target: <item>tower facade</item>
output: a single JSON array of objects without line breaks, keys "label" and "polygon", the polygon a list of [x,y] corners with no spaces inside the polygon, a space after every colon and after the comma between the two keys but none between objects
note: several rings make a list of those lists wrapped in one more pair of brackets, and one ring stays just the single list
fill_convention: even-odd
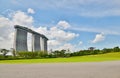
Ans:
[{"label": "tower facade", "polygon": [[28,32],[32,34],[32,51],[47,51],[47,42],[48,38],[42,34],[36,32],[26,27],[18,26],[20,25],[16,25],[14,26],[15,28],[15,34],[14,45],[14,49],[17,51],[28,51],[27,38],[27,34]]},{"label": "tower facade", "polygon": [[16,36],[15,41],[15,50],[22,51],[27,51],[28,50],[27,47],[27,31],[23,30],[18,28],[18,29],[15,30],[15,38]]}]

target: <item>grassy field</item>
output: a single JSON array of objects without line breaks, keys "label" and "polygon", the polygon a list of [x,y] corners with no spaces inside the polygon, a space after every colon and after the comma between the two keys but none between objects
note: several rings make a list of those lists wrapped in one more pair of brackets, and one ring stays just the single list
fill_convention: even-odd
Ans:
[{"label": "grassy field", "polygon": [[11,64],[15,64],[20,63],[18,64],[29,63],[61,63],[76,62],[98,62],[107,61],[111,61],[120,60],[120,52],[115,52],[117,53],[112,53],[102,54],[96,55],[82,56],[73,57],[67,58],[55,58],[41,59],[28,59],[14,60],[0,60],[0,64],[8,64],[6,63]]}]

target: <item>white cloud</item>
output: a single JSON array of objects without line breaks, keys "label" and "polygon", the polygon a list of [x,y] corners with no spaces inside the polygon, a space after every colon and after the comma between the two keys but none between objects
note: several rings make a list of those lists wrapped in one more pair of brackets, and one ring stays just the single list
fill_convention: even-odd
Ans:
[{"label": "white cloud", "polygon": [[[34,1],[29,1],[31,4],[28,3],[27,5],[33,6],[37,8],[38,9],[45,9],[49,10],[47,9],[58,10],[58,8],[60,12],[63,12],[71,15],[71,14],[83,16],[88,17],[97,17],[112,16],[120,16],[120,0],[109,0],[109,3],[108,0],[76,0],[78,1],[74,0],[69,0],[71,1],[65,0],[54,0],[56,1],[52,0],[47,0],[43,2],[39,1],[35,2],[37,1],[32,2]],[[26,7],[25,4],[26,6],[27,1],[24,1],[20,0],[22,1],[15,1],[20,4],[19,5]]]},{"label": "white cloud", "polygon": [[33,21],[34,23],[32,16],[28,16],[25,12],[19,11],[14,12],[12,13],[10,18],[2,16],[0,16],[0,46],[1,44],[0,48],[7,48],[8,49],[13,48],[14,33],[14,25],[18,24],[16,25],[28,26],[32,26]]},{"label": "white cloud", "polygon": [[72,32],[70,32],[64,31],[64,30],[60,28],[56,25],[57,26],[54,26],[48,29],[47,27],[41,27],[41,26],[38,28],[33,28],[34,30],[38,32],[47,36],[49,40],[48,43],[49,49],[56,49],[57,47],[57,50],[59,46],[60,48],[60,46],[66,44],[64,43],[68,42],[76,37],[77,37],[80,35]]},{"label": "white cloud", "polygon": [[79,15],[81,16],[88,17],[99,17],[112,16],[120,16],[120,9],[105,9],[107,10],[103,10],[95,11],[96,10],[91,11],[93,10],[89,11],[90,10],[83,12],[82,11]]},{"label": "white cloud", "polygon": [[2,16],[0,18],[0,29],[1,27],[10,26],[11,25],[11,21],[7,18]]},{"label": "white cloud", "polygon": [[0,41],[3,41],[4,40],[3,37],[0,37]]},{"label": "white cloud", "polygon": [[68,22],[64,21],[59,21],[57,25],[61,28],[66,29],[70,27],[70,24]]},{"label": "white cloud", "polygon": [[27,12],[31,14],[34,14],[35,12],[32,8],[28,8]]},{"label": "white cloud", "polygon": [[67,32],[63,30],[56,27],[51,27],[53,28],[50,28],[51,37],[56,39],[62,42],[69,41],[78,36],[79,35],[71,32]]},{"label": "white cloud", "polygon": [[42,34],[46,35],[49,39],[54,40],[56,40],[60,42],[66,42],[71,40],[74,39],[74,38],[79,36],[80,35],[72,32],[70,32],[64,31],[64,30],[56,26],[54,26],[48,29],[47,27],[41,27],[41,26],[37,28],[33,28],[34,30]]},{"label": "white cloud", "polygon": [[0,48],[9,48],[13,47],[11,36],[13,35],[11,35],[13,30],[12,27],[12,23],[8,18],[4,17],[0,17]]},{"label": "white cloud", "polygon": [[105,38],[104,34],[102,33],[98,34],[97,34],[95,38],[92,42],[93,43],[95,43],[103,41]]},{"label": "white cloud", "polygon": [[32,26],[33,22],[34,22],[33,17],[28,15],[24,12],[20,11],[16,11],[13,15],[12,20],[13,24],[16,25],[28,26]]},{"label": "white cloud", "polygon": [[0,33],[1,39],[5,40],[3,39],[9,39],[8,33],[9,34],[10,34],[12,30],[11,29],[12,23],[8,18],[4,17],[0,17]]},{"label": "white cloud", "polygon": [[50,33],[49,32],[48,28],[44,26],[45,27],[42,26],[37,27],[39,28],[33,27],[32,26],[33,31],[34,29],[35,31],[45,35],[49,36]]},{"label": "white cloud", "polygon": [[[1,48],[6,48],[8,49],[13,47],[14,33],[14,25],[18,24],[16,25],[27,26],[29,28],[30,28],[42,34],[43,34],[49,38],[48,45],[49,49],[56,49],[56,48],[60,49],[59,47],[63,48],[60,46],[64,45],[67,48],[72,48],[72,45],[70,44],[65,44],[76,37],[77,37],[80,35],[72,32],[67,31],[63,30],[66,29],[71,25],[68,22],[64,21],[60,21],[54,26],[49,28],[41,26],[37,28],[33,26],[33,24],[34,20],[32,16],[27,15],[27,13],[20,11],[15,11],[11,16],[11,18],[3,17],[4,16],[0,17],[0,22],[1,20],[0,25],[0,45],[3,45],[1,46],[0,47]],[[29,35],[28,39],[28,43],[31,43],[31,40]],[[27,46],[30,48],[31,46],[32,45]],[[64,28],[61,28],[62,26]],[[59,27],[60,25],[61,27]]]},{"label": "white cloud", "polygon": [[56,46],[60,45],[61,43],[59,41],[55,40],[49,40],[48,43],[48,45],[53,47]]},{"label": "white cloud", "polygon": [[82,45],[84,43],[81,41],[80,40],[79,45]]},{"label": "white cloud", "polygon": [[58,25],[58,24],[54,26],[49,28],[45,27],[41,27],[41,26],[37,28],[34,27],[33,30],[34,30],[42,34],[43,34],[48,37],[49,41],[48,42],[48,46],[49,50],[51,49],[55,50],[53,49],[61,49],[58,47],[60,47],[68,42],[76,37],[77,37],[80,35],[72,32],[65,31],[65,30],[60,28]]},{"label": "white cloud", "polygon": [[[103,32],[104,34],[111,35],[120,35],[120,31],[118,29],[120,28],[113,28],[115,29],[108,27],[110,28],[103,28],[105,29],[101,28],[95,28],[89,27],[85,26],[87,27],[81,26],[78,27],[70,28],[72,30],[79,31],[92,32],[99,33]],[[112,31],[111,32],[111,30],[112,30]]]},{"label": "white cloud", "polygon": [[59,50],[64,50],[62,49],[67,50],[69,49],[70,51],[74,51],[75,49],[75,45],[73,45],[69,43],[64,43],[66,44],[62,45],[58,48],[56,49]]}]

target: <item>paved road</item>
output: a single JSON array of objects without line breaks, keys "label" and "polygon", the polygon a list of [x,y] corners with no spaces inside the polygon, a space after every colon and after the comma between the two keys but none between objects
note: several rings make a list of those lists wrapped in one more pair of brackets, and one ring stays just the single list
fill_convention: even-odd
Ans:
[{"label": "paved road", "polygon": [[0,78],[120,78],[120,61],[115,61],[113,62],[107,62],[91,63],[61,63],[45,64],[0,64]]}]

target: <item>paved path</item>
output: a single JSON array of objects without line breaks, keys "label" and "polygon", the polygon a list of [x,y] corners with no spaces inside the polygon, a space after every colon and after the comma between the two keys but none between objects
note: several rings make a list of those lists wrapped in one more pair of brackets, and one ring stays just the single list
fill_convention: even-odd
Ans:
[{"label": "paved path", "polygon": [[113,62],[106,62],[90,63],[61,63],[45,64],[0,64],[0,78],[120,78],[120,61],[115,61]]}]

